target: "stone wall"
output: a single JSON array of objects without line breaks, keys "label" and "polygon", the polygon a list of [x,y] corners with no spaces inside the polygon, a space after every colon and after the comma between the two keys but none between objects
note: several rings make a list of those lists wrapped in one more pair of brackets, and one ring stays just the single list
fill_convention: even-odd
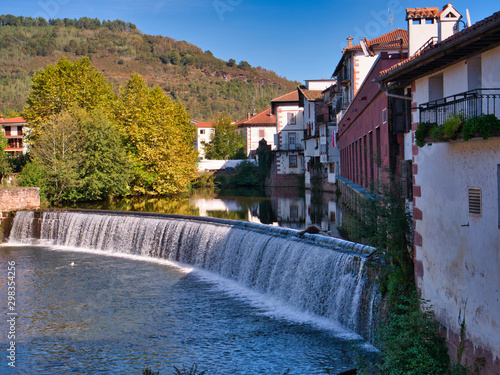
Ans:
[{"label": "stone wall", "polygon": [[0,212],[14,211],[26,209],[38,209],[40,206],[40,200],[39,187],[33,188],[10,188],[0,189]]},{"label": "stone wall", "polygon": [[40,206],[40,200],[39,187],[34,188],[4,188],[0,189],[0,243],[4,241],[9,235],[14,215],[13,211],[28,209],[38,209]]}]

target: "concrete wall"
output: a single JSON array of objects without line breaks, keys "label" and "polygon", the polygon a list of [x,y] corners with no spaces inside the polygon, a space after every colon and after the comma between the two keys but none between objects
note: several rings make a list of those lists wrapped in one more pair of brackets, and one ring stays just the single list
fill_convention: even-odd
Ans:
[{"label": "concrete wall", "polygon": [[[417,157],[418,173],[414,178],[422,197],[415,198],[415,211],[417,239],[416,244],[417,282],[423,298],[430,300],[440,322],[444,324],[452,349],[458,345],[458,335],[460,328],[457,321],[460,313],[466,306],[465,316],[467,327],[466,338],[475,344],[465,354],[472,360],[476,357],[486,357],[490,364],[495,360],[500,369],[500,247],[498,169],[500,165],[500,138],[485,140],[437,144],[421,149]],[[482,195],[482,215],[470,215],[468,209],[468,187],[480,187]]]},{"label": "concrete wall", "polygon": [[0,212],[23,210],[24,209],[36,209],[40,207],[40,199],[39,188],[6,188],[4,189],[0,189]]}]

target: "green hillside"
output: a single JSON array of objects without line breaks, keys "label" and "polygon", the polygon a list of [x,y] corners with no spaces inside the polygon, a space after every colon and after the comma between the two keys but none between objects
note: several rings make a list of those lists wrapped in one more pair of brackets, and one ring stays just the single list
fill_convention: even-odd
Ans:
[{"label": "green hillside", "polygon": [[131,73],[136,72],[143,76],[150,86],[158,85],[175,99],[183,104],[192,118],[199,120],[210,120],[219,113],[227,113],[235,120],[243,118],[249,113],[267,108],[271,99],[293,90],[299,83],[289,81],[261,67],[252,67],[245,61],[237,62],[233,58],[226,62],[213,56],[210,51],[203,51],[196,46],[184,41],[179,41],[166,37],[141,34],[135,25],[121,21],[101,21],[97,19],[83,18],[77,20],[67,19],[54,19],[49,22],[42,18],[17,17],[10,15],[0,15],[0,113],[5,115],[10,111],[21,111],[31,85],[31,79],[36,72],[50,64],[55,64],[62,55],[72,61],[86,54],[95,66],[113,83],[116,90],[130,78]]}]

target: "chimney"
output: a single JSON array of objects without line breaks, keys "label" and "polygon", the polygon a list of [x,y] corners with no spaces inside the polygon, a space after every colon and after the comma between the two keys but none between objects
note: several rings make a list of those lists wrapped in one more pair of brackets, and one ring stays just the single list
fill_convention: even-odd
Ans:
[{"label": "chimney", "polygon": [[250,113],[247,113],[247,120],[250,119],[251,115],[250,117]]},{"label": "chimney", "polygon": [[347,38],[348,42],[348,48],[351,48],[353,46],[352,43],[352,42],[354,38],[351,36],[350,36]]},{"label": "chimney", "polygon": [[459,23],[462,17],[462,15],[454,8],[452,3],[447,3],[443,8],[439,14],[439,20],[438,37],[440,42],[455,34],[459,31]]}]

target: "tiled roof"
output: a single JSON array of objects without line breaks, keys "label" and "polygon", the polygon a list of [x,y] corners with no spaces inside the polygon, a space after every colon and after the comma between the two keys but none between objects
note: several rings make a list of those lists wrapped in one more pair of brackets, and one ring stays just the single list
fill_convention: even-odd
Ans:
[{"label": "tiled roof", "polygon": [[[383,50],[400,48],[400,43],[398,38],[401,37],[403,40],[403,48],[408,48],[408,34],[407,30],[402,29],[398,28],[390,32],[378,37],[368,41],[368,45],[375,49],[383,49]],[[344,51],[362,50],[360,43],[351,47],[345,47]]]},{"label": "tiled roof", "polygon": [[299,99],[297,90],[294,90],[294,91],[274,99],[271,101],[272,103],[279,102],[285,102],[298,101]]},{"label": "tiled roof", "polygon": [[428,18],[432,18],[436,17],[439,12],[439,8],[437,7],[428,7],[420,8],[416,7],[418,8],[407,8],[406,11],[407,15],[406,16],[406,20],[413,19]]},{"label": "tiled roof", "polygon": [[213,123],[211,122],[198,122],[195,124],[197,128],[211,128],[213,127]]},{"label": "tiled roof", "polygon": [[247,119],[242,120],[237,122],[235,125],[240,127],[249,126],[259,126],[259,125],[263,126],[276,125],[276,117],[271,114],[271,108],[267,108],[266,110],[262,111],[255,115]]},{"label": "tiled roof", "polygon": [[302,93],[306,100],[310,101],[314,101],[319,99],[323,99],[323,91],[321,90],[308,90],[304,87],[303,86],[299,86],[298,89]]},{"label": "tiled roof", "polygon": [[7,119],[3,119],[3,117],[0,117],[0,123],[4,124],[13,123],[26,123],[26,121],[21,117],[16,117]]},{"label": "tiled roof", "polygon": [[460,39],[468,39],[467,36],[472,33],[477,34],[481,34],[484,28],[486,28],[494,23],[500,24],[500,12],[495,12],[492,16],[488,17],[461,31],[436,44],[430,46],[418,54],[413,55],[388,69],[381,71],[379,81],[385,75],[394,71],[397,70],[415,60],[422,61],[429,57],[429,58],[435,54],[434,52],[438,49],[445,49],[452,44],[454,45],[460,43]]}]

